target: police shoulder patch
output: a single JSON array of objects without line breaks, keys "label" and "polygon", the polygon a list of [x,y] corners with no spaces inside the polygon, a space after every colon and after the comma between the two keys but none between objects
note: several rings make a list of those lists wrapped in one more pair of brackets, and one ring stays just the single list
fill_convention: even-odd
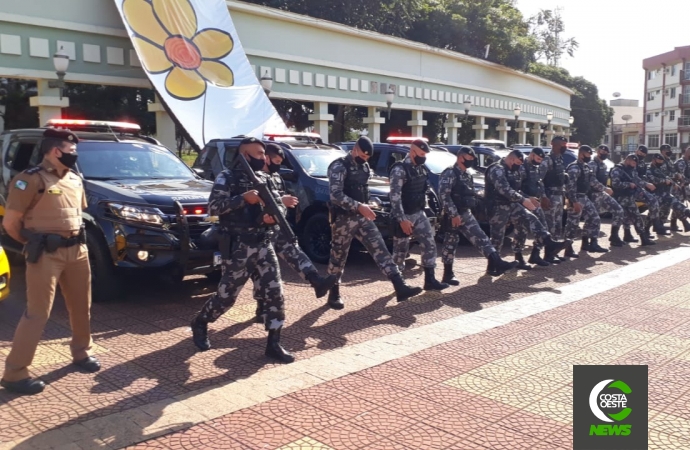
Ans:
[{"label": "police shoulder patch", "polygon": [[24,190],[27,188],[28,184],[29,183],[23,180],[17,180],[15,183],[15,187],[20,190]]}]

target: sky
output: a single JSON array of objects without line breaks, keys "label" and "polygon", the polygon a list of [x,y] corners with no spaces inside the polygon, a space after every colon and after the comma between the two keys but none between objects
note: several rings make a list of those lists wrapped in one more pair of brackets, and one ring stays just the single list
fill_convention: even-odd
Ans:
[{"label": "sky", "polygon": [[560,7],[565,26],[564,38],[574,37],[580,45],[572,58],[566,55],[559,64],[574,76],[582,76],[597,85],[600,98],[610,101],[616,92],[621,94],[620,98],[639,100],[642,107],[644,94],[644,72],[642,68],[643,59],[670,51],[677,47],[690,45],[690,0],[525,0],[515,0],[515,6],[527,17],[535,15],[539,10]]}]

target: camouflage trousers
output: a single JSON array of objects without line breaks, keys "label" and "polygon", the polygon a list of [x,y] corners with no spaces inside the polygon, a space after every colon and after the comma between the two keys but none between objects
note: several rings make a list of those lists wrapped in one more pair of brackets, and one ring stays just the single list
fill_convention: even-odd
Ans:
[{"label": "camouflage trousers", "polygon": [[577,230],[579,229],[580,218],[584,218],[584,224],[582,233],[582,237],[593,238],[598,238],[601,225],[601,221],[596,207],[586,194],[577,194],[577,200],[582,206],[580,213],[575,213],[572,204],[568,209],[567,221],[565,229],[565,237],[568,239],[575,239]]},{"label": "camouflage trousers", "polygon": [[[516,227],[515,234],[512,244],[513,244],[513,253],[522,253],[523,248],[524,248],[528,233],[529,229],[525,227],[523,222],[520,226]],[[544,228],[548,228],[547,220],[543,209],[540,207],[531,212],[537,217],[544,227]],[[535,241],[533,246],[538,249],[539,249],[543,246]]]},{"label": "camouflage trousers", "polygon": [[[282,260],[286,262],[288,266],[298,273],[303,280],[306,280],[308,275],[312,273],[318,273],[318,271],[309,258],[300,247],[298,243],[290,242],[284,238],[283,234],[279,232],[273,236],[272,242],[276,253]],[[256,271],[251,278],[253,282],[253,297],[258,302],[257,313],[263,310],[263,298],[261,294],[261,286],[259,282],[259,275]]]},{"label": "camouflage trousers", "polygon": [[331,241],[331,250],[328,269],[328,273],[338,275],[340,279],[344,270],[352,239],[356,238],[363,244],[384,275],[390,278],[400,273],[390,254],[380,233],[374,222],[368,220],[359,214],[341,214],[331,225],[332,236]]},{"label": "camouflage trousers", "polygon": [[254,280],[255,284],[258,288],[258,295],[263,301],[263,310],[266,330],[280,329],[284,325],[285,319],[284,298],[280,271],[276,254],[270,240],[265,241],[254,245],[233,241],[230,258],[222,261],[222,275],[217,292],[204,304],[197,318],[206,322],[214,322],[228,309],[233,306],[241,290],[250,277]]},{"label": "camouflage trousers", "polygon": [[429,220],[424,211],[420,211],[412,214],[407,214],[407,219],[412,222],[413,230],[412,235],[407,237],[394,237],[393,242],[393,261],[399,268],[404,266],[404,262],[409,249],[410,238],[414,237],[417,241],[422,249],[422,259],[421,257],[422,266],[426,268],[434,268],[436,264],[437,253],[434,230]]},{"label": "camouflage trousers", "polygon": [[676,219],[685,217],[689,217],[690,212],[684,203],[670,193],[666,192],[659,197],[660,203],[660,211],[661,219],[664,221],[668,219],[668,216],[671,211],[674,213],[672,217]]},{"label": "camouflage trousers", "polygon": [[[685,193],[685,189],[679,190],[681,189],[675,189],[674,197],[685,209],[685,201],[686,197]],[[681,219],[686,217],[684,211],[674,207],[673,212],[671,217],[676,220]]]},{"label": "camouflage trousers", "polygon": [[504,241],[506,228],[508,223],[512,223],[516,229],[523,228],[530,231],[535,237],[536,243],[540,245],[550,234],[537,216],[528,210],[522,204],[512,203],[507,205],[503,204],[495,205],[493,209],[493,213],[490,220],[491,230],[491,242],[495,249],[500,253]]},{"label": "camouflage trousers", "polygon": [[442,260],[443,264],[453,264],[455,258],[455,254],[460,238],[460,232],[475,248],[479,249],[483,256],[487,257],[496,251],[489,239],[482,229],[470,210],[461,213],[462,224],[458,228],[454,228],[450,230],[445,230],[442,252]]},{"label": "camouflage trousers", "polygon": [[560,193],[558,194],[548,194],[547,196],[551,203],[551,208],[548,210],[544,210],[548,230],[551,234],[553,239],[560,239],[563,235],[563,222],[564,200],[564,195]]},{"label": "camouflage trousers", "polygon": [[624,211],[620,204],[606,192],[593,192],[590,197],[600,215],[604,213],[611,213],[612,217],[612,226],[621,226],[623,222]]},{"label": "camouflage trousers", "polygon": [[643,217],[640,213],[634,196],[622,196],[615,199],[624,211],[623,225],[627,228],[633,227],[637,230],[644,230],[644,221]]},{"label": "camouflage trousers", "polygon": [[[659,198],[651,192],[644,190],[638,189],[635,193],[633,198],[635,202],[643,202],[646,204],[648,211],[647,219],[651,221],[659,217],[660,213],[660,207]],[[624,221],[624,228],[628,229],[632,226],[628,221]]]}]

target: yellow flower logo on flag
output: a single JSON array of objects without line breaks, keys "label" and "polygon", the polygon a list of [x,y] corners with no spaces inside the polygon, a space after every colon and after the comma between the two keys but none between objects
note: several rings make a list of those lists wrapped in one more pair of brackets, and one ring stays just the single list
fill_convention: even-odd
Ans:
[{"label": "yellow flower logo on flag", "polygon": [[180,100],[194,100],[206,93],[207,83],[221,87],[228,87],[234,85],[234,75],[231,69],[220,61],[233,50],[234,44],[232,37],[225,31],[210,28],[197,31],[197,19],[196,14],[189,0],[124,0],[122,8],[125,19],[136,36],[131,37],[145,70],[152,74],[168,73],[165,82],[165,87],[169,95]]}]

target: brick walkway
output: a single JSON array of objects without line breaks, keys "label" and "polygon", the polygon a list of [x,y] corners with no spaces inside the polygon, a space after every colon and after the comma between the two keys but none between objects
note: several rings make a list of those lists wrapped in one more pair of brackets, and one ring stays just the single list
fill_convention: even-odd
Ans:
[{"label": "brick walkway", "polygon": [[[428,293],[402,304],[396,304],[389,287],[367,256],[354,255],[345,276],[346,310],[329,311],[294,274],[286,271],[290,326],[284,331],[286,347],[296,352],[299,361],[324,359],[323,372],[298,380],[285,378],[210,406],[208,415],[195,415],[177,405],[180,398],[201,398],[207,390],[267,378],[277,371],[288,375],[291,366],[274,365],[262,357],[265,332],[251,321],[254,305],[246,289],[234,309],[213,325],[211,352],[196,353],[190,341],[189,320],[215,286],[199,278],[186,282],[182,290],[168,287],[134,286],[139,291],[116,303],[93,305],[94,340],[105,369],[94,376],[78,373],[69,367],[67,315],[60,301],[55,309],[32,370],[50,385],[41,396],[21,398],[0,390],[0,448],[116,448],[168,432],[182,429],[132,448],[330,448],[334,449],[383,448],[537,448],[570,448],[572,364],[648,364],[650,368],[650,448],[690,448],[690,391],[684,390],[690,377],[690,286],[685,286],[690,263],[683,262],[651,276],[635,274],[636,281],[572,303],[460,339],[455,339],[378,365],[347,368],[351,360],[328,360],[329,355],[404,332],[461,316],[481,317],[484,309],[541,293],[560,293],[567,285],[619,269],[681,245],[686,238],[679,235],[648,249],[626,248],[594,258],[587,256],[560,266],[512,274],[496,279],[481,276],[486,263],[470,247],[461,250],[457,264],[463,285],[444,294]],[[13,276],[13,297],[0,305],[0,354],[6,354],[23,302],[21,275]],[[112,437],[101,428],[102,440],[78,440],[74,433],[99,431],[97,427],[114,426]],[[417,285],[421,269],[414,266],[405,274]],[[339,369],[355,372],[339,377],[332,375]],[[231,414],[217,414],[234,401]],[[606,353],[594,344],[606,340]],[[669,380],[677,387],[669,393]]]}]

